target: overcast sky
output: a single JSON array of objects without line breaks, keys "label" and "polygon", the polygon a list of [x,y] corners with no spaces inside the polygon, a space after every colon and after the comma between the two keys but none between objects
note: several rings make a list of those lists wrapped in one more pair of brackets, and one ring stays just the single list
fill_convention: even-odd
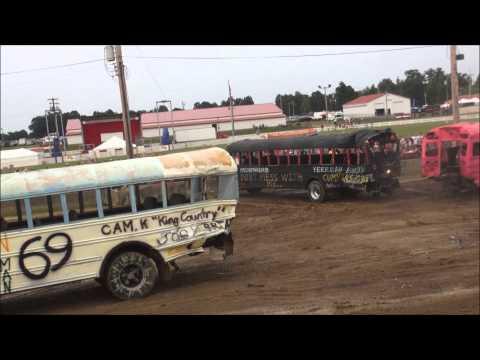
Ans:
[{"label": "overcast sky", "polygon": [[[159,59],[139,59],[134,57],[264,57],[282,55],[322,54],[390,49],[410,47],[406,46],[123,46],[124,61],[128,69],[127,84],[130,110],[153,109],[156,100],[171,99],[176,107],[181,107],[183,101],[187,110],[197,101],[220,102],[228,97],[227,81],[230,80],[234,97],[252,96],[256,103],[274,102],[275,95],[295,92],[310,93],[316,90],[318,85],[331,84],[336,87],[341,80],[358,90],[388,77],[394,80],[398,77],[403,78],[404,71],[411,69],[423,70],[440,67],[449,73],[450,65],[448,46],[438,46],[400,51],[315,57],[205,60]],[[7,131],[27,129],[32,118],[43,114],[48,105],[47,98],[58,97],[62,111],[78,110],[81,114],[91,115],[94,110],[104,111],[108,109],[120,112],[121,108],[118,83],[110,77],[103,61],[61,68],[12,74],[7,73],[99,59],[103,59],[104,51],[103,46],[1,46],[1,127]],[[458,63],[458,71],[471,74],[476,78],[479,71],[479,46],[459,46],[457,52],[465,54],[465,60]]]}]

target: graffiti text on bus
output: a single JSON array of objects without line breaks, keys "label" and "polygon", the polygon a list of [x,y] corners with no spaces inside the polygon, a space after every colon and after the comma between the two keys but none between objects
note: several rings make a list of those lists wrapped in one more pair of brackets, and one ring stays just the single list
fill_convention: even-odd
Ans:
[{"label": "graffiti text on bus", "polygon": [[[56,233],[49,235],[44,243],[45,252],[42,251],[34,251],[26,252],[27,249],[32,243],[43,240],[41,236],[37,236],[28,240],[21,246],[19,256],[19,266],[25,276],[33,280],[37,280],[45,278],[50,271],[55,271],[61,268],[70,258],[73,248],[72,240],[68,234],[62,232]],[[25,263],[25,260],[32,257],[37,257],[42,258],[45,263],[43,270],[39,273],[35,273],[28,269]],[[45,254],[44,252],[53,254],[64,253],[63,258],[56,264],[52,266],[50,257]],[[63,238],[67,241],[60,247],[53,247],[49,244],[55,238]]]},{"label": "graffiti text on bus", "polygon": [[3,289],[2,293],[11,293],[11,285],[12,279],[10,274],[11,270],[11,260],[10,258],[0,259],[0,274],[1,288]]}]

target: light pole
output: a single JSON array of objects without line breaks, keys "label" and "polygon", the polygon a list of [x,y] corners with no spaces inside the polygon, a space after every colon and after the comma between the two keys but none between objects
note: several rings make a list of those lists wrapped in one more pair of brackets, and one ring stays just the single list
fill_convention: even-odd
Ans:
[{"label": "light pole", "polygon": [[327,89],[331,87],[331,84],[328,84],[328,86],[322,87],[320,84],[318,87],[319,89],[323,89],[324,90],[325,104],[326,118],[328,122],[328,110],[327,93]]},{"label": "light pole", "polygon": [[445,80],[444,83],[446,90],[446,98],[445,102],[449,101],[448,100],[448,80]]},{"label": "light pole", "polygon": [[424,87],[424,97],[425,105],[427,105],[427,100],[426,87],[428,83],[425,79],[422,83],[423,83]]}]

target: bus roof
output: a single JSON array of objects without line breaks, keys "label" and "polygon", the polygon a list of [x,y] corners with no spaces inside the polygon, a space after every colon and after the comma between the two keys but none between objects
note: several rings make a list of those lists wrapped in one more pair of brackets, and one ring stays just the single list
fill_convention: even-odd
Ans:
[{"label": "bus roof", "polygon": [[171,178],[229,174],[236,173],[237,167],[233,158],[224,150],[217,147],[207,149],[152,157],[139,158],[94,164],[90,164],[25,172],[10,173],[1,175],[1,183],[0,200],[4,201],[60,193],[146,182]]},{"label": "bus roof", "polygon": [[461,134],[467,134],[468,137],[477,138],[479,137],[480,129],[480,122],[461,122],[459,123],[454,123],[434,128],[430,130],[427,134],[431,134],[433,133],[440,137],[444,140],[453,140],[457,138]]},{"label": "bus roof", "polygon": [[287,149],[304,149],[322,147],[326,147],[349,148],[361,146],[370,139],[377,136],[383,136],[393,134],[389,128],[383,130],[363,129],[352,132],[336,134],[321,134],[306,136],[260,140],[248,140],[239,141],[229,145],[226,150],[233,154],[239,152],[250,152],[264,150]]}]

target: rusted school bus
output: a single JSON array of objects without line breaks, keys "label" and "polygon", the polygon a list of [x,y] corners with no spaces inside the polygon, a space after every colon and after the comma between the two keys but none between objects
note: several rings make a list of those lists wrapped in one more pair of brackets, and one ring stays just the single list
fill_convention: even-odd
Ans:
[{"label": "rusted school bus", "polygon": [[257,192],[264,188],[277,189],[306,189],[311,201],[324,201],[327,191],[346,188],[366,192],[377,195],[381,193],[390,194],[394,188],[398,186],[398,177],[400,173],[399,142],[396,136],[390,129],[380,130],[363,129],[352,132],[337,134],[319,134],[307,136],[261,140],[243,140],[230,145],[226,148],[236,160],[238,165],[240,189]]},{"label": "rusted school bus", "polygon": [[480,125],[479,123],[462,122],[438,127],[431,130],[422,138],[422,175],[428,177],[445,182],[445,184],[465,186],[472,186],[480,187],[480,139],[479,135]]},{"label": "rusted school bus", "polygon": [[213,251],[221,260],[233,253],[233,240],[230,226],[234,217],[238,196],[237,168],[234,159],[223,149],[212,148],[204,150],[158,156],[19,173],[3,174],[1,178],[0,296],[22,291],[80,280],[95,278],[119,299],[145,296],[151,292],[158,279],[166,277],[176,265],[175,259]]}]

